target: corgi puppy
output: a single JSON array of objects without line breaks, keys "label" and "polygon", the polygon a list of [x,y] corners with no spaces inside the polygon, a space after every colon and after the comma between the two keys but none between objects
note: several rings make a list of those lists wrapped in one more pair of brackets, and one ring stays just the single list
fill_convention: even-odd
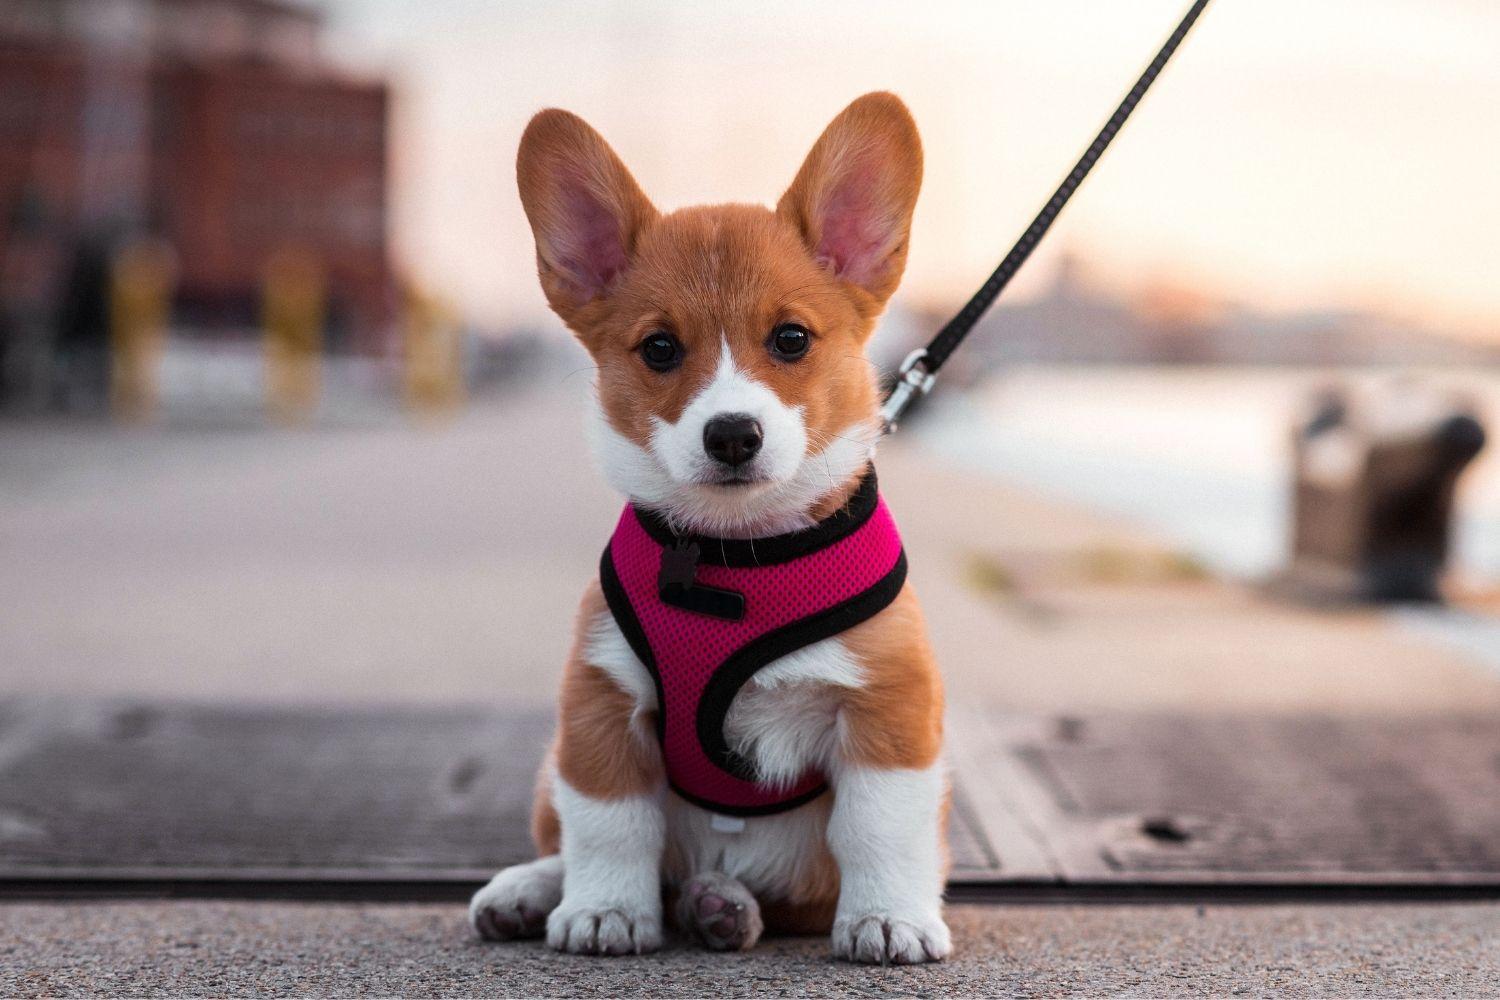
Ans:
[{"label": "corgi puppy", "polygon": [[907,108],[891,93],[872,93],[853,102],[825,129],[774,210],[742,203],[658,212],[599,133],[570,112],[547,109],[533,118],[520,143],[517,172],[546,298],[598,366],[591,439],[608,480],[629,500],[578,614],[575,643],[563,674],[557,735],[538,779],[532,827],[538,859],[502,871],[472,898],[469,917],[478,935],[498,940],[542,935],[557,950],[598,956],[648,952],[662,944],[664,919],[711,949],[748,949],[764,931],[831,934],[833,955],[862,963],[919,963],[947,957],[951,939],[942,915],[948,787],[941,759],[943,694],[895,526],[876,486],[871,460],[879,432],[877,383],[863,348],[902,274],[922,169],[920,138]]}]

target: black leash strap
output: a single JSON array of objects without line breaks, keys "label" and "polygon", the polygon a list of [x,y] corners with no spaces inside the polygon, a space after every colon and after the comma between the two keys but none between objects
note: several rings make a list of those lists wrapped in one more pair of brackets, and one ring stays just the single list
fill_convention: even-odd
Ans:
[{"label": "black leash strap", "polygon": [[1027,259],[1138,104],[1210,1],[1196,0],[1046,204],[1028,226],[985,283],[925,347],[912,352],[902,363],[897,381],[881,412],[885,433],[893,432],[906,409],[921,395],[929,391],[939,369],[996,300]]}]

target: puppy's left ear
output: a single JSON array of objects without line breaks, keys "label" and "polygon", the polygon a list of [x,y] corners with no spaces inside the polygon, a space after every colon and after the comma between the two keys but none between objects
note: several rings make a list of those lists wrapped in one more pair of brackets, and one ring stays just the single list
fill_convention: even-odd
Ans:
[{"label": "puppy's left ear", "polygon": [[922,178],[922,151],[916,124],[902,101],[890,92],[874,92],[858,98],[831,122],[810,152],[791,186],[778,202],[777,213],[797,227],[812,254],[837,277],[860,291],[871,313],[879,309],[899,285],[907,254],[911,220]]}]

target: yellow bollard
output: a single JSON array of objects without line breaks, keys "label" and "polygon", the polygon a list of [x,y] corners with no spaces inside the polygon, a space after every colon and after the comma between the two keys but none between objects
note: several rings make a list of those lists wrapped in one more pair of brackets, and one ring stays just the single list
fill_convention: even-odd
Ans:
[{"label": "yellow bollard", "polygon": [[412,288],[407,291],[403,320],[404,398],[409,409],[425,417],[452,413],[463,404],[464,394],[461,341],[457,322],[453,314],[433,297]]},{"label": "yellow bollard", "polygon": [[170,246],[160,239],[146,238],[127,244],[110,262],[110,404],[116,419],[142,423],[155,417],[159,399],[158,377],[176,274],[176,258]]},{"label": "yellow bollard", "polygon": [[272,255],[265,269],[262,315],[268,411],[273,420],[284,424],[304,423],[315,414],[320,393],[322,340],[325,315],[325,276],[319,260],[311,253],[298,248],[285,248]]}]

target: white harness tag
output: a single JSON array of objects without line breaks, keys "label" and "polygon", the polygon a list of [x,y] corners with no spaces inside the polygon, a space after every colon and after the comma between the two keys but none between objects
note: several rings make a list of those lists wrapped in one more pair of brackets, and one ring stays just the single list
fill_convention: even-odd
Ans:
[{"label": "white harness tag", "polygon": [[711,829],[717,832],[736,834],[742,832],[746,826],[745,820],[740,817],[732,817],[712,813],[710,823]]}]

